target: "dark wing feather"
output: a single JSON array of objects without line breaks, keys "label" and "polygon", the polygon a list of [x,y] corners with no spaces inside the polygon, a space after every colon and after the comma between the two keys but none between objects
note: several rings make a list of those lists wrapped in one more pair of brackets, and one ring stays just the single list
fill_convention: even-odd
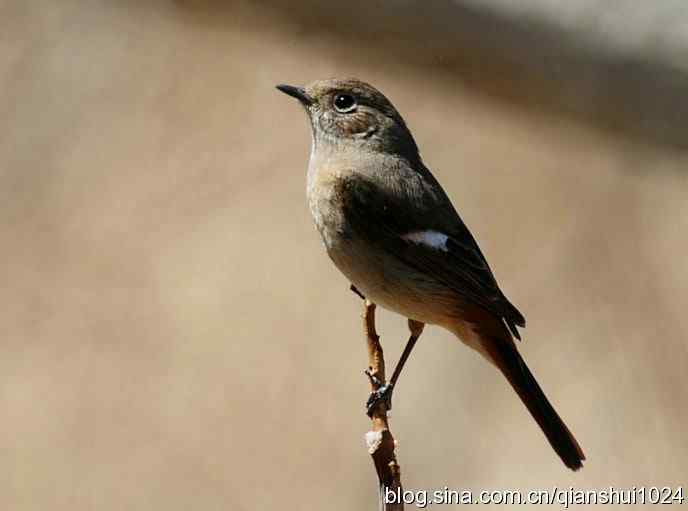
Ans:
[{"label": "dark wing feather", "polygon": [[[357,236],[366,238],[368,242],[379,246],[408,265],[442,283],[462,297],[465,301],[478,305],[504,320],[514,336],[521,339],[516,326],[525,326],[525,319],[502,293],[486,260],[473,237],[456,212],[441,188],[431,177],[413,173],[393,183],[376,181],[372,178],[359,175],[351,175],[341,179],[338,184],[338,193],[349,229]],[[438,250],[428,246],[405,240],[402,236],[412,231],[435,230],[448,236],[447,251]]]}]

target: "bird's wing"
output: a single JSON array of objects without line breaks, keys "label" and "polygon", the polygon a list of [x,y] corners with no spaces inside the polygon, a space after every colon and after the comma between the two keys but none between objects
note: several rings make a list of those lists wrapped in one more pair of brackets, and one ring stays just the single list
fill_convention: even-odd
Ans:
[{"label": "bird's wing", "polygon": [[520,339],[516,326],[525,326],[525,319],[502,293],[487,262],[475,240],[452,206],[441,188],[430,174],[424,175],[414,172],[397,179],[393,183],[360,175],[351,175],[341,178],[337,187],[339,196],[348,227],[357,237],[361,237],[420,272],[442,283],[455,292],[466,302],[480,306],[505,321],[514,336]]}]

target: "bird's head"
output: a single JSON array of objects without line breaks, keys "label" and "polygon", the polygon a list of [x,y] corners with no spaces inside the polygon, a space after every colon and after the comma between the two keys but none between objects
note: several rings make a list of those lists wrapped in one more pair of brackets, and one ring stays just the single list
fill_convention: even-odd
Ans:
[{"label": "bird's head", "polygon": [[418,157],[418,150],[414,140],[403,119],[389,100],[379,91],[367,83],[354,79],[332,79],[313,82],[305,87],[298,87],[287,85],[277,85],[279,90],[299,100],[304,107],[310,119],[315,147],[325,145],[331,149],[350,149],[395,154],[409,159]]}]

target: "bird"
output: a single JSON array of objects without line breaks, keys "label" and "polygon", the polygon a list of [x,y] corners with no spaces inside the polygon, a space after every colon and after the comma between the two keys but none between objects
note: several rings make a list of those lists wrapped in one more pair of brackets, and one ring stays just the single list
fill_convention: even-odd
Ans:
[{"label": "bird", "polygon": [[578,442],[550,403],[517,349],[515,340],[521,340],[519,329],[525,327],[525,318],[502,292],[482,251],[440,184],[423,162],[411,131],[391,101],[374,86],[354,78],[318,80],[306,86],[276,85],[278,90],[297,99],[306,111],[311,127],[311,149],[307,172],[307,203],[329,257],[358,293],[373,303],[408,318],[411,336],[389,383],[368,400],[368,412],[381,399],[391,409],[391,391],[425,324],[436,325],[449,331],[501,371],[542,430],[554,450],[569,469],[577,470],[582,467],[585,456]]}]

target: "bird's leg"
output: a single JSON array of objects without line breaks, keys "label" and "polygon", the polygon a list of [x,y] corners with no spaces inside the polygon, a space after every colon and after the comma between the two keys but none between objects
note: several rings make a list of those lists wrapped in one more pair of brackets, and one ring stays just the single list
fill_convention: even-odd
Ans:
[{"label": "bird's leg", "polygon": [[424,323],[409,319],[408,322],[409,329],[411,334],[406,346],[393,372],[389,385],[393,386],[395,385],[412,350],[423,331],[424,327]]},{"label": "bird's leg", "polygon": [[351,284],[350,286],[350,290],[360,297],[360,298],[364,300],[366,299],[364,295],[354,286],[356,285]]},{"label": "bird's leg", "polygon": [[388,383],[386,384],[374,380],[374,376],[368,372],[366,372],[373,383],[378,386],[377,390],[371,394],[366,404],[368,416],[371,416],[373,410],[380,401],[384,401],[387,410],[391,410],[392,406],[392,393],[405,364],[422,332],[424,327],[424,323],[409,319],[408,324],[411,334],[407,343]]}]

